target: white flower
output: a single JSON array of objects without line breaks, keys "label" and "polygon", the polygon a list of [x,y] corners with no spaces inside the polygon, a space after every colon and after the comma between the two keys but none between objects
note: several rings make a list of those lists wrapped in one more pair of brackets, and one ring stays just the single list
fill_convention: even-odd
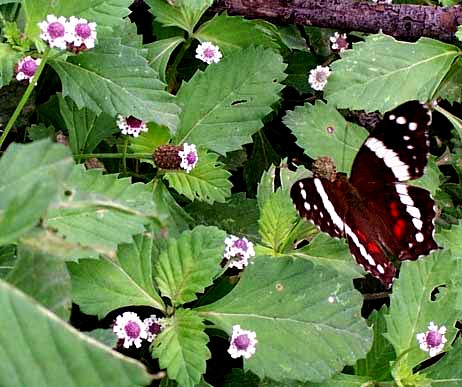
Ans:
[{"label": "white flower", "polygon": [[119,339],[123,339],[124,341],[123,347],[128,348],[133,344],[138,348],[141,346],[141,340],[147,338],[147,333],[145,325],[140,319],[136,313],[132,312],[124,312],[123,314],[118,316],[113,327],[113,331]]},{"label": "white flower", "polygon": [[68,43],[72,43],[76,47],[80,47],[83,43],[86,49],[90,49],[95,46],[96,34],[96,22],[89,22],[83,18],[78,18],[74,16],[71,16],[67,25],[67,29],[68,35],[73,39]]},{"label": "white flower", "polygon": [[324,67],[319,65],[316,68],[311,70],[310,73],[308,81],[310,85],[314,90],[318,90],[319,91],[323,90],[327,83],[327,80],[331,73],[330,69],[328,67]]},{"label": "white flower", "polygon": [[420,345],[420,347],[423,351],[428,352],[431,358],[442,351],[447,340],[445,336],[446,330],[446,326],[441,326],[440,328],[431,321],[428,326],[428,330],[426,332],[417,334],[416,337]]},{"label": "white flower", "polygon": [[19,81],[26,80],[30,83],[37,69],[41,62],[41,58],[35,59],[30,56],[28,56],[23,58],[17,63],[16,68],[17,73],[15,78]]},{"label": "white flower", "polygon": [[347,35],[345,33],[341,34],[337,32],[335,32],[333,36],[330,37],[331,45],[332,50],[341,52],[345,51],[348,47]]},{"label": "white flower", "polygon": [[117,120],[117,124],[123,135],[124,134],[132,135],[137,138],[141,132],[147,132],[148,128],[145,122],[132,116],[124,117],[118,114]]},{"label": "white flower", "polygon": [[198,159],[198,154],[196,148],[197,147],[193,144],[184,143],[183,146],[183,150],[178,152],[178,154],[181,159],[180,168],[184,169],[188,174],[197,164],[199,157]]},{"label": "white flower", "polygon": [[256,345],[258,342],[256,339],[256,333],[252,331],[241,329],[240,325],[234,325],[232,335],[230,341],[230,347],[228,348],[228,352],[232,358],[245,357],[243,358],[248,359],[256,352]]},{"label": "white flower", "polygon": [[66,49],[67,45],[72,39],[72,38],[67,31],[67,25],[68,23],[65,17],[62,16],[58,18],[54,15],[48,15],[45,21],[38,23],[38,25],[41,31],[40,38],[47,42],[52,49],[54,47],[62,49]]},{"label": "white flower", "polygon": [[249,264],[249,258],[255,256],[254,244],[244,237],[240,238],[234,235],[229,235],[225,240],[225,247],[224,258],[230,260],[229,267],[235,267],[239,269],[243,269],[245,267]]},{"label": "white flower", "polygon": [[218,63],[222,57],[222,53],[220,51],[219,47],[210,42],[203,42],[203,43],[199,45],[196,49],[196,58],[199,59],[208,64],[214,63]]},{"label": "white flower", "polygon": [[159,333],[164,329],[165,325],[165,319],[156,317],[156,315],[151,315],[150,317],[143,320],[144,325],[145,325],[147,336],[147,341],[152,342]]}]

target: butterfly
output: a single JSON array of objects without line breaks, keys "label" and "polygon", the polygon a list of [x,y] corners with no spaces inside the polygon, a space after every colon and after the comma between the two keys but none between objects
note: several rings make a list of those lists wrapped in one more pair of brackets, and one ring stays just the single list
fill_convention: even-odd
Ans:
[{"label": "butterfly", "polygon": [[346,238],[350,250],[356,261],[364,270],[380,280],[389,289],[396,275],[396,268],[389,258],[393,257],[399,260],[415,260],[438,248],[434,239],[436,208],[431,194],[426,189],[406,184],[407,181],[421,177],[424,173],[429,153],[429,126],[431,122],[431,106],[417,101],[410,101],[385,114],[384,118],[370,134],[360,148],[353,162],[350,178],[342,173],[323,174],[321,170],[315,170],[312,178],[305,178],[294,183],[290,193],[293,203],[300,216],[313,222],[321,230],[333,237]]}]

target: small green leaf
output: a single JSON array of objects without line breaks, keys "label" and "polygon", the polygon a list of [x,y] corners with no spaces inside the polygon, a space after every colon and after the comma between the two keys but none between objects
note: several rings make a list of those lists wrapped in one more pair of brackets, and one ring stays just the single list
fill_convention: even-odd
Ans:
[{"label": "small green leaf", "polygon": [[0,246],[0,279],[5,278],[13,269],[17,260],[16,253],[16,245],[7,245],[5,246]]},{"label": "small green leaf", "polygon": [[438,90],[435,94],[439,96],[444,100],[446,100],[451,103],[458,102],[462,102],[462,86],[459,79],[462,79],[462,59],[458,58],[452,65],[450,70],[446,76],[440,84]]},{"label": "small green leaf", "polygon": [[156,282],[163,296],[170,298],[175,305],[179,305],[197,299],[196,293],[203,292],[206,287],[211,285],[216,276],[221,270],[220,263],[223,258],[224,246],[224,241],[226,236],[225,232],[214,227],[199,226],[190,231],[183,232],[179,238],[175,238],[169,239],[167,247],[161,254],[154,267]]},{"label": "small green leaf", "polygon": [[297,144],[304,149],[307,155],[315,159],[322,156],[329,156],[333,158],[339,171],[348,173],[358,150],[366,138],[368,133],[364,128],[349,122],[345,120],[341,114],[336,110],[332,104],[327,104],[321,101],[317,100],[315,105],[306,104],[302,107],[296,107],[294,111],[289,111],[283,119],[284,124],[288,126],[297,138]]},{"label": "small green leaf", "polygon": [[0,375],[0,386],[19,387],[30,386],[39,387],[62,386],[92,386],[111,387],[116,385],[133,386],[146,386],[151,382],[151,378],[142,364],[121,354],[111,350],[73,328],[28,297],[10,285],[0,280],[0,308],[2,315],[0,322],[0,340],[2,344],[0,354],[0,362],[2,371]]},{"label": "small green leaf", "polygon": [[425,174],[420,178],[411,182],[412,184],[423,188],[431,192],[432,196],[436,196],[437,192],[440,188],[441,183],[444,179],[443,175],[438,166],[435,160],[435,157],[431,156],[428,161],[425,170]]},{"label": "small green leaf", "polygon": [[279,100],[279,94],[282,89],[281,81],[285,78],[284,70],[286,66],[282,61],[282,57],[273,51],[268,49],[250,47],[223,58],[219,63],[208,66],[204,72],[197,71],[189,81],[183,84],[178,93],[178,103],[182,104],[183,108],[180,118],[181,123],[175,138],[175,144],[186,142],[204,146],[221,154],[238,149],[244,144],[251,142],[251,135],[256,132],[263,126],[262,119],[273,110],[271,106]]},{"label": "small green leaf", "polygon": [[446,249],[450,249],[452,254],[455,258],[462,259],[462,227],[461,223],[456,225],[452,225],[450,229],[442,229],[441,232],[437,233],[436,236],[439,245]]},{"label": "small green leaf", "polygon": [[194,311],[178,309],[169,324],[160,334],[156,339],[154,348],[152,346],[152,356],[159,359],[160,367],[167,369],[168,377],[177,381],[180,386],[189,387],[193,387],[198,384],[206,368],[206,360],[211,357],[210,351],[207,347],[208,337],[204,332],[205,327],[203,321]]},{"label": "small green leaf", "polygon": [[135,138],[131,139],[130,144],[130,148],[133,152],[138,153],[152,153],[160,145],[167,144],[170,138],[170,133],[167,127],[163,126],[160,126],[155,123],[148,123],[148,132],[142,132],[141,135]]},{"label": "small green leaf", "polygon": [[358,359],[365,356],[371,344],[371,331],[361,317],[361,295],[353,289],[351,278],[334,270],[314,264],[305,260],[286,257],[256,257],[241,275],[241,279],[231,292],[215,303],[198,308],[201,316],[211,321],[229,334],[233,325],[238,324],[244,329],[255,331],[258,342],[255,354],[245,362],[245,369],[249,369],[261,378],[267,377],[279,381],[290,379],[305,381],[321,382],[331,377],[346,365],[355,363]]},{"label": "small green leaf", "polygon": [[363,109],[368,112],[377,110],[385,112],[407,101],[416,99],[424,101],[430,100],[448,71],[453,61],[461,53],[457,47],[428,38],[420,38],[416,43],[400,42],[387,35],[378,34],[367,36],[365,42],[353,44],[353,49],[347,50],[341,54],[342,59],[334,62],[331,67],[332,73],[324,90],[324,94],[329,103],[340,108],[347,108],[356,110]]},{"label": "small green leaf", "polygon": [[219,202],[223,203],[230,196],[232,185],[228,179],[231,174],[223,168],[221,163],[217,161],[218,155],[212,153],[208,153],[200,150],[198,155],[199,159],[197,165],[188,173],[181,171],[170,171],[165,173],[165,177],[171,187],[181,194],[185,195],[189,199],[193,201],[197,199],[208,203]]},{"label": "small green leaf", "polygon": [[12,49],[10,45],[5,43],[0,43],[0,88],[4,86],[9,84],[13,77],[14,68],[16,63],[18,62],[21,57],[20,53]]},{"label": "small green leaf", "polygon": [[159,75],[161,81],[166,83],[166,70],[170,57],[173,52],[179,45],[185,41],[183,37],[174,37],[170,38],[159,40],[144,46],[147,48],[147,59],[149,64]]},{"label": "small green leaf", "polygon": [[460,340],[457,340],[451,350],[441,359],[424,371],[424,375],[432,379],[432,386],[437,387],[458,387],[462,385],[462,367],[459,366],[462,364],[462,344]]},{"label": "small green leaf", "polygon": [[288,75],[284,83],[285,84],[294,88],[300,93],[306,93],[312,90],[308,82],[308,78],[310,69],[315,68],[317,64],[317,60],[316,56],[309,52],[305,52],[295,51],[288,58],[288,67],[286,71]]}]

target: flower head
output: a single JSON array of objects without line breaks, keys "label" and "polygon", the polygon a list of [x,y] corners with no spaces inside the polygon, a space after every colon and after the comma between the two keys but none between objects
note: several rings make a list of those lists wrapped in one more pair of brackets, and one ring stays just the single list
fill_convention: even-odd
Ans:
[{"label": "flower head", "polygon": [[440,328],[431,321],[428,326],[428,330],[426,332],[417,334],[416,337],[420,345],[420,347],[423,351],[428,352],[431,358],[442,351],[447,340],[445,336],[446,330],[446,326],[441,326]]},{"label": "flower head", "polygon": [[316,68],[311,70],[310,73],[308,81],[311,87],[315,90],[322,91],[326,85],[328,77],[332,74],[329,68],[318,65]]},{"label": "flower head", "polygon": [[67,25],[67,31],[70,38],[68,42],[68,48],[74,51],[77,49],[80,51],[93,48],[95,46],[96,34],[96,22],[89,22],[85,19],[71,16]]},{"label": "flower head", "polygon": [[143,322],[145,326],[147,334],[147,341],[152,342],[159,333],[164,329],[165,325],[165,319],[163,318],[159,318],[154,315],[151,315],[150,317],[143,320]]},{"label": "flower head", "polygon": [[256,339],[256,333],[252,331],[248,330],[241,329],[240,325],[234,325],[232,335],[230,341],[230,347],[228,348],[228,352],[232,358],[244,357],[244,358],[248,359],[255,353],[256,349],[256,345],[258,342]]},{"label": "flower head", "polygon": [[132,312],[125,312],[121,315],[117,316],[115,323],[113,327],[113,331],[119,339],[123,339],[124,341],[123,347],[128,348],[133,344],[138,348],[141,346],[141,340],[147,338],[147,333],[145,325],[141,320],[136,313]]},{"label": "flower head", "polygon": [[330,37],[331,45],[331,49],[334,51],[342,52],[346,50],[346,48],[347,50],[349,45],[347,40],[347,36],[345,33],[341,34],[337,32],[335,32],[333,36]]},{"label": "flower head", "polygon": [[225,240],[225,247],[224,258],[230,260],[229,267],[235,267],[239,269],[243,269],[245,267],[249,264],[249,258],[255,256],[254,244],[244,237],[240,238],[233,235],[229,235]]},{"label": "flower head", "polygon": [[19,81],[26,80],[30,83],[37,69],[41,62],[41,58],[35,59],[30,56],[28,56],[21,59],[16,65],[16,79]]},{"label": "flower head", "polygon": [[71,38],[67,30],[67,22],[66,18],[62,16],[58,18],[54,15],[48,15],[45,21],[38,23],[38,25],[41,31],[40,38],[47,42],[48,42],[49,46],[59,48],[64,50]]},{"label": "flower head", "polygon": [[208,64],[214,63],[218,63],[222,57],[222,53],[220,51],[219,47],[210,42],[203,42],[203,43],[199,45],[196,49],[196,58],[199,59]]},{"label": "flower head", "polygon": [[147,132],[148,128],[145,122],[132,116],[126,117],[119,115],[117,118],[117,124],[123,134],[133,135],[134,137],[138,137],[141,132]]},{"label": "flower head", "polygon": [[188,174],[197,164],[198,160],[198,154],[196,148],[197,147],[193,144],[184,143],[183,146],[183,150],[179,151],[178,155],[181,159],[180,168],[184,169]]}]

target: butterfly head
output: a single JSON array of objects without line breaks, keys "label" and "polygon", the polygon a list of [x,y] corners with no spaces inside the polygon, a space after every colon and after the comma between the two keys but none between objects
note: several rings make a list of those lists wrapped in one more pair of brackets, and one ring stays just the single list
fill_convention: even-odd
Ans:
[{"label": "butterfly head", "polygon": [[320,157],[314,161],[312,166],[312,170],[314,177],[320,178],[324,178],[332,182],[336,181],[337,173],[335,163],[331,157],[327,156],[322,156],[324,157]]}]

